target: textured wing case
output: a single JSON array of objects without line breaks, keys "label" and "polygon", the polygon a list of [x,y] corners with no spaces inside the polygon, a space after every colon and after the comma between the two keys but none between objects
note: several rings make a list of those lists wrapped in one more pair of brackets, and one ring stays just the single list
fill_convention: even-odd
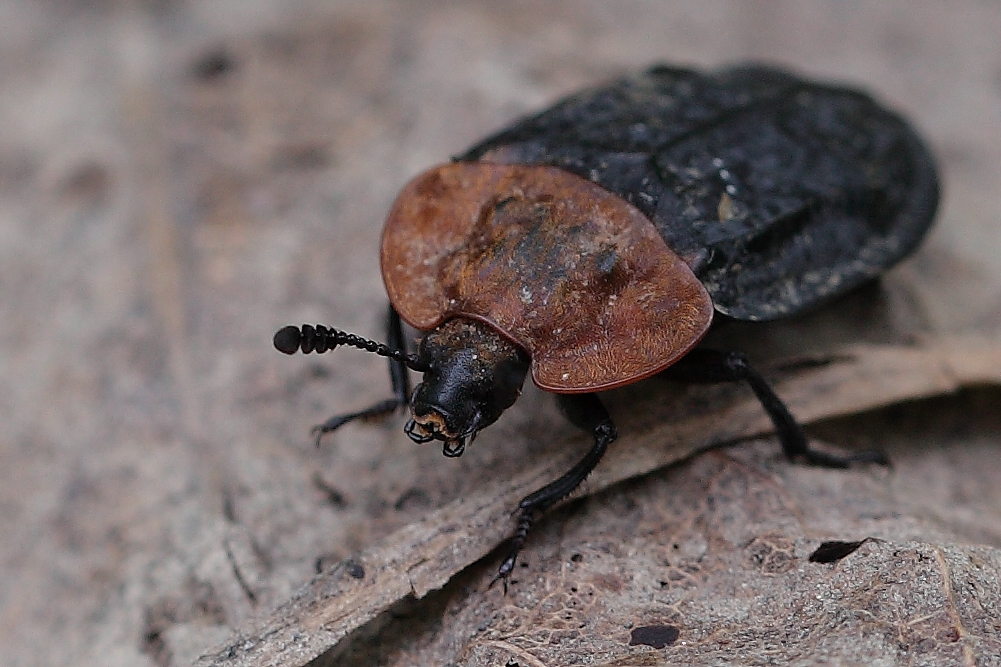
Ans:
[{"label": "textured wing case", "polygon": [[689,70],[657,67],[637,76],[571,98],[484,141],[458,159],[553,165],[588,179],[627,200],[651,219],[667,244],[686,260],[707,289],[718,311],[739,319],[768,320],[802,311],[874,277],[912,251],[929,227],[937,207],[938,185],[933,159],[907,123],[860,92],[810,83],[769,67],[736,69],[705,75]]}]

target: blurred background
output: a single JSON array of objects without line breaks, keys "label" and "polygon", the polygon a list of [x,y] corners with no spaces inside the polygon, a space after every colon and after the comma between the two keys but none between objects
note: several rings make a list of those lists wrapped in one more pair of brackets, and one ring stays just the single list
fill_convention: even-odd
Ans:
[{"label": "blurred background", "polygon": [[[0,536],[0,663],[11,665],[186,665],[250,615],[284,600],[315,573],[319,557],[341,558],[463,493],[486,468],[499,475],[511,465],[504,449],[558,417],[546,401],[526,401],[486,442],[445,469],[437,452],[415,447],[399,431],[401,422],[351,426],[322,449],[313,448],[309,425],[389,396],[384,362],[346,352],[328,363],[279,356],[270,346],[273,330],[290,322],[321,322],[380,338],[385,300],[377,263],[378,233],[391,199],[408,179],[524,113],[540,109],[565,94],[658,61],[710,68],[746,59],[779,63],[814,77],[853,82],[909,117],[931,142],[944,174],[944,200],[929,244],[909,265],[930,330],[1001,338],[1001,4],[988,0],[861,0],[678,1],[646,0],[469,1],[303,0],[0,0]],[[983,478],[962,510],[1001,518],[996,466],[988,454],[969,463]],[[979,394],[982,417],[998,393]],[[1001,533],[990,530],[982,541],[1001,547]]]}]

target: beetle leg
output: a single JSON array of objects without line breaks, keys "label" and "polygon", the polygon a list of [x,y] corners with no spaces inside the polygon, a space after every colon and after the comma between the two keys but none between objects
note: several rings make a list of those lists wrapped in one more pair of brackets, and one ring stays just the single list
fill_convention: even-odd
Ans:
[{"label": "beetle leg", "polygon": [[501,579],[506,590],[508,578],[515,567],[518,554],[523,547],[534,521],[549,508],[572,493],[599,463],[609,444],[617,438],[617,430],[606,409],[595,394],[566,394],[557,396],[562,409],[573,424],[593,433],[594,443],[590,451],[564,475],[522,499],[518,507],[518,525],[511,539],[509,552],[491,584]]},{"label": "beetle leg", "polygon": [[[389,358],[389,372],[394,398],[388,399],[357,412],[334,416],[312,429],[318,446],[323,435],[339,428],[349,422],[360,419],[370,419],[387,415],[400,408],[408,405],[410,392],[410,380],[407,367],[401,361]],[[393,306],[389,304],[387,316],[387,346],[393,349],[408,351],[408,346],[403,331],[401,318]]]},{"label": "beetle leg", "polygon": [[870,462],[889,465],[888,459],[882,452],[874,451],[859,452],[848,456],[839,456],[811,449],[802,427],[796,420],[762,375],[750,365],[746,356],[742,352],[697,349],[690,352],[677,363],[663,373],[667,378],[688,383],[746,382],[755,393],[774,425],[786,456],[791,459],[801,458],[813,465],[835,468],[845,468],[853,463]]},{"label": "beetle leg", "polygon": [[[410,394],[410,377],[406,365],[397,359],[388,359],[389,371],[393,393],[399,407],[408,405]],[[390,303],[387,314],[387,342],[389,347],[409,352],[410,350],[407,340],[403,332],[402,322],[400,316],[394,307]]]}]

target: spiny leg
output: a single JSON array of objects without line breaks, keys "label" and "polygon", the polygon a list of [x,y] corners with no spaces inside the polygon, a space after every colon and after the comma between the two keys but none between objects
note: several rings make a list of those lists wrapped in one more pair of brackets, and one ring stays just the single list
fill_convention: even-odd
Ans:
[{"label": "spiny leg", "polygon": [[583,394],[567,395],[559,395],[560,404],[572,424],[593,433],[594,443],[590,451],[564,475],[522,499],[518,507],[518,523],[510,542],[508,555],[502,563],[496,576],[491,583],[502,580],[506,592],[508,578],[514,570],[519,552],[523,548],[534,521],[549,508],[572,493],[597,465],[606,451],[608,445],[616,439],[617,431],[606,409],[595,394]]},{"label": "spiny leg", "polygon": [[839,456],[818,451],[810,448],[808,440],[801,426],[764,378],[751,366],[743,353],[704,349],[696,349],[689,353],[662,374],[670,379],[688,383],[746,382],[754,392],[773,423],[785,454],[790,459],[801,458],[810,464],[834,468],[845,468],[853,463],[868,462],[889,465],[889,461],[884,453],[876,451],[859,452],[848,456]]},{"label": "spiny leg", "polygon": [[[360,419],[370,419],[385,416],[408,404],[410,393],[410,379],[405,364],[397,359],[388,359],[391,383],[394,397],[380,402],[360,411],[335,416],[312,428],[318,446],[323,435],[335,430],[352,421]],[[404,335],[401,319],[394,307],[390,304],[387,315],[387,347],[398,350],[407,351],[407,342]]]}]

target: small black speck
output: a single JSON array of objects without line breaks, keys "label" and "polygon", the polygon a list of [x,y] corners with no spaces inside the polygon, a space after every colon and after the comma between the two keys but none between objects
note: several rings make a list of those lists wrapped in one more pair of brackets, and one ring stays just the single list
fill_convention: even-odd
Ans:
[{"label": "small black speck", "polygon": [[571,556],[570,560],[573,562],[580,562],[583,560],[583,556],[578,553],[576,553]]},{"label": "small black speck", "polygon": [[822,543],[809,557],[809,562],[820,563],[833,563],[851,554],[863,545],[869,538],[857,541],[827,541]]},{"label": "small black speck", "polygon": [[233,71],[235,64],[231,56],[223,49],[219,49],[206,54],[193,65],[192,70],[193,75],[199,80],[207,82],[212,82],[220,79]]},{"label": "small black speck", "polygon": [[653,625],[639,627],[632,630],[629,645],[645,645],[650,646],[656,649],[661,649],[674,643],[680,637],[680,631],[677,627],[664,625]]},{"label": "small black speck", "polygon": [[352,577],[356,579],[363,579],[365,575],[365,571],[362,565],[356,561],[352,560],[347,560],[345,563],[346,572]]},{"label": "small black speck", "polygon": [[315,562],[315,570],[316,574],[320,574],[329,568],[338,560],[338,556],[333,554],[326,554],[318,557]]}]

